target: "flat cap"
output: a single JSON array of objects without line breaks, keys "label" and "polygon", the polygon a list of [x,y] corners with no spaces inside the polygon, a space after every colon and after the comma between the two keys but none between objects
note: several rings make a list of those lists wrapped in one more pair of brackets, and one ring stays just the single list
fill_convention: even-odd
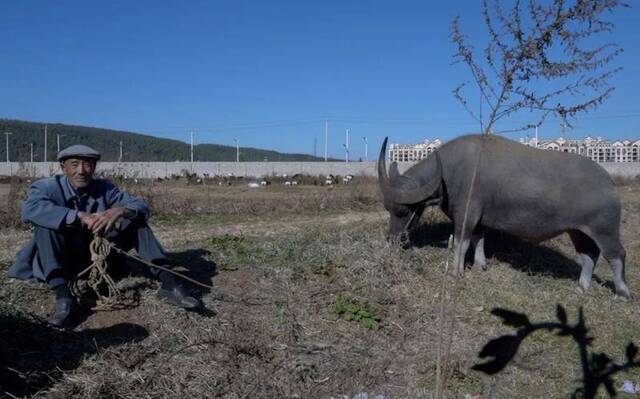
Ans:
[{"label": "flat cap", "polygon": [[57,155],[57,161],[63,161],[69,158],[91,158],[96,160],[99,160],[101,156],[99,152],[85,145],[73,145],[60,151]]}]

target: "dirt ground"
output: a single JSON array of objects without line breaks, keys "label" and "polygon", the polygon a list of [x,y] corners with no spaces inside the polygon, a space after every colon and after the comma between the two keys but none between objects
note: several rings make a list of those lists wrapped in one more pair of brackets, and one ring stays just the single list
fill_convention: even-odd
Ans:
[{"label": "dirt ground", "polygon": [[[446,245],[452,226],[437,209],[424,214],[413,248],[405,250],[384,240],[388,215],[377,201],[375,184],[365,188],[308,188],[296,194],[279,188],[271,188],[264,203],[241,189],[204,194],[189,206],[191,212],[179,216],[167,207],[152,220],[153,229],[175,263],[187,269],[189,275],[215,288],[200,293],[207,310],[191,313],[165,304],[154,295],[158,283],[142,275],[120,278],[119,289],[136,304],[126,309],[93,312],[83,307],[70,330],[52,329],[43,322],[53,306],[52,295],[40,284],[6,279],[6,272],[16,252],[31,236],[26,228],[0,228],[0,350],[0,392],[9,397],[96,398],[160,398],[191,397],[248,398],[431,398],[434,391],[439,341],[451,339],[446,397],[465,398],[568,398],[578,385],[580,369],[577,349],[571,340],[541,331],[528,339],[514,360],[503,372],[491,377],[469,368],[480,361],[477,355],[487,340],[512,331],[489,312],[497,306],[525,313],[534,321],[555,320],[556,304],[564,305],[573,324],[581,306],[594,340],[592,348],[622,362],[628,341],[640,342],[637,326],[640,322],[640,231],[640,186],[619,186],[623,204],[622,237],[627,250],[627,279],[634,299],[624,303],[612,294],[608,264],[601,259],[593,286],[585,295],[575,292],[579,268],[568,237],[558,237],[539,246],[497,235],[488,238],[489,270],[467,272],[454,289],[444,294],[450,304],[445,325],[440,310],[445,266],[452,256]],[[169,202],[162,194],[191,199],[190,189],[154,191],[156,207]],[[226,202],[233,196],[234,207],[219,208],[218,213],[196,211],[193,204]],[[616,375],[616,388],[626,379],[640,383],[640,371]]]}]

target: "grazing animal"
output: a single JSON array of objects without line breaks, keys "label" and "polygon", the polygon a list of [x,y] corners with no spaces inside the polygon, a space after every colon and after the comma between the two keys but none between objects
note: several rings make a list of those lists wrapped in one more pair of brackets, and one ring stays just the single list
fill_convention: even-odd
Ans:
[{"label": "grazing animal", "polygon": [[[483,227],[499,230],[530,241],[539,242],[556,236],[564,232],[568,233],[580,258],[582,269],[579,280],[582,291],[589,288],[594,268],[600,254],[608,261],[612,269],[616,294],[626,298],[630,295],[625,280],[625,250],[621,244],[619,232],[621,205],[611,177],[603,168],[589,159],[580,155],[532,148],[494,135],[470,135],[457,138],[445,144],[429,156],[409,168],[404,174],[400,174],[396,162],[392,163],[387,174],[385,159],[387,139],[383,142],[378,163],[379,183],[383,193],[384,205],[390,214],[389,238],[407,239],[409,229],[415,227],[426,206],[439,204],[446,215],[453,221],[455,250],[453,266],[456,273],[462,274],[464,270],[464,257],[470,247],[475,246],[474,266],[485,267]],[[469,190],[474,179],[473,190],[469,201]],[[465,224],[465,210],[469,206]]]},{"label": "grazing animal", "polygon": [[330,174],[328,176],[327,174],[325,181],[325,185],[332,186],[334,182],[334,176]]}]

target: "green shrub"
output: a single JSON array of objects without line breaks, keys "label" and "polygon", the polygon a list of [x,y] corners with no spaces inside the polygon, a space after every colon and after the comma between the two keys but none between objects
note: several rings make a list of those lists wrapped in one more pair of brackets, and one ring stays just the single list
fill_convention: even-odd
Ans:
[{"label": "green shrub", "polygon": [[241,264],[245,263],[246,260],[249,255],[258,251],[258,247],[249,238],[242,235],[237,235],[226,234],[218,236],[214,236],[209,239],[208,245],[208,249],[212,251],[215,255],[221,259],[220,266],[222,270],[237,270]]},{"label": "green shrub", "polygon": [[358,321],[366,328],[370,330],[379,330],[381,318],[376,315],[374,311],[368,303],[362,303],[346,294],[339,294],[331,307],[330,312],[334,317],[343,319],[349,321]]}]

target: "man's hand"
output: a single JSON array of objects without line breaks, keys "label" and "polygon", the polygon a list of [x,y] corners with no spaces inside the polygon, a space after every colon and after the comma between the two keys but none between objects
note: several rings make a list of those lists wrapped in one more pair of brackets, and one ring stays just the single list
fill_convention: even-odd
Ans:
[{"label": "man's hand", "polygon": [[87,228],[92,229],[93,225],[97,219],[98,215],[96,214],[92,214],[84,212],[77,212],[77,217],[83,225],[87,226]]},{"label": "man's hand", "polygon": [[78,217],[85,226],[92,231],[94,235],[100,236],[109,232],[118,220],[129,212],[126,208],[112,208],[106,211],[93,214],[90,214],[82,212],[78,212]]}]

